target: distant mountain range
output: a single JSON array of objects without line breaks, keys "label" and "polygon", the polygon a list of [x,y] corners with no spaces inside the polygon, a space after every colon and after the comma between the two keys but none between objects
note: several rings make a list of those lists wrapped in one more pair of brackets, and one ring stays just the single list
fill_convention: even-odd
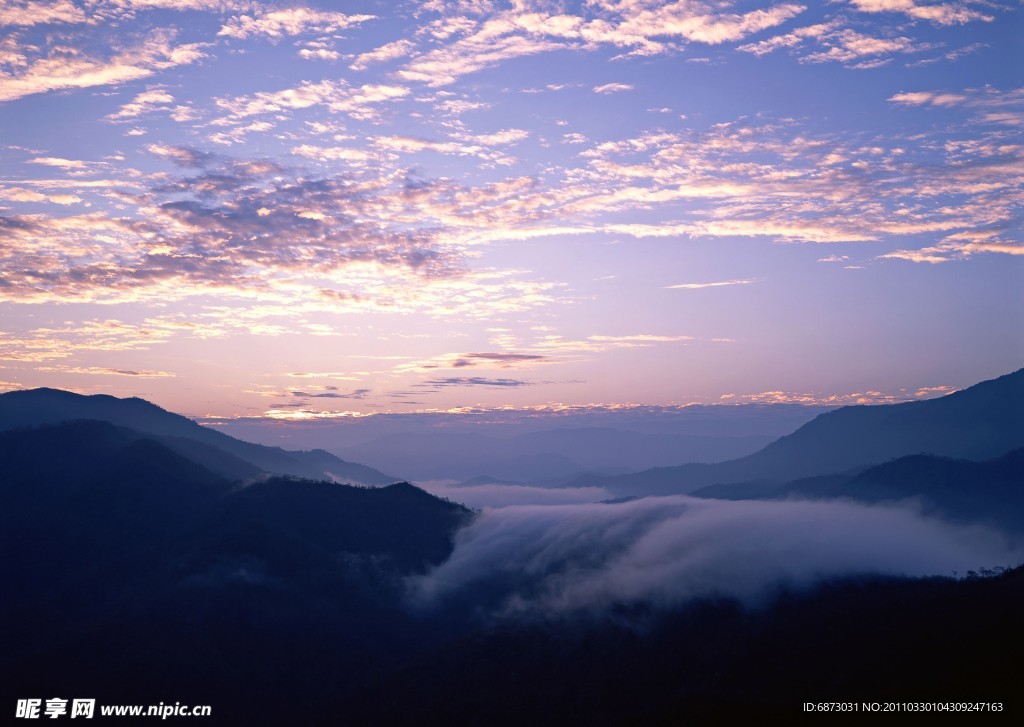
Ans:
[{"label": "distant mountain range", "polygon": [[[686,494],[714,485],[759,482],[763,492],[770,492],[774,486],[799,479],[827,475],[849,475],[893,459],[921,454],[968,460],[994,459],[1024,445],[1024,368],[1015,372],[936,399],[887,405],[847,406],[820,415],[794,432],[747,456],[715,464],[688,464],[650,469],[633,474],[614,476],[584,476],[572,481],[577,486],[602,486],[619,496]],[[754,493],[757,486],[751,485],[745,492]]]},{"label": "distant mountain range", "polygon": [[[551,429],[501,437],[472,432],[420,432],[397,433],[361,443],[352,449],[362,460],[393,469],[417,480],[465,480],[480,476],[491,477],[496,481],[559,485],[585,472],[624,473],[652,465],[684,461],[717,462],[752,452],[770,441],[771,437],[760,435],[730,436],[708,436],[662,433],[645,433],[609,427],[576,427]],[[345,455],[345,449],[335,449]]]},{"label": "distant mountain range", "polygon": [[86,396],[56,389],[41,388],[0,394],[0,431],[78,420],[102,421],[147,435],[170,449],[227,479],[244,479],[264,473],[281,474],[317,479],[328,478],[365,485],[386,485],[400,480],[370,467],[343,460],[323,450],[292,451],[242,441],[165,410],[140,398],[118,398],[106,395]]},{"label": "distant mountain range", "polygon": [[691,492],[695,497],[737,500],[762,499],[845,499],[869,504],[917,500],[926,511],[952,521],[985,523],[995,525],[1006,531],[1024,531],[1024,448],[1018,448],[1000,457],[980,462],[924,454],[902,457],[867,469],[855,475],[822,475],[779,484],[760,481],[713,485]]}]

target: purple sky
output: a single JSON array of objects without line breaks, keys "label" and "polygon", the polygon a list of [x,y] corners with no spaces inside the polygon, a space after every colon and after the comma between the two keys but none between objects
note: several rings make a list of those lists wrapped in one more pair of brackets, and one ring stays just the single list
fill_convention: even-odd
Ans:
[{"label": "purple sky", "polygon": [[825,3],[607,1],[567,2],[257,2],[226,0],[0,0],[0,388],[43,386],[143,397],[188,415],[308,417],[460,408],[664,405],[790,400],[840,403],[933,395],[1014,370],[1024,363],[1024,245],[1020,233],[1024,100],[1024,7],[1017,1],[835,0]]}]

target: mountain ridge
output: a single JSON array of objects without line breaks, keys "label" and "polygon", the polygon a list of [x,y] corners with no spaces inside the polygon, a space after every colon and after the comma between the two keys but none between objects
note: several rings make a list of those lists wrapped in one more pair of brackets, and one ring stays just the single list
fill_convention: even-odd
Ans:
[{"label": "mountain ridge", "polygon": [[876,465],[849,475],[825,475],[800,479],[782,484],[763,482],[743,482],[705,486],[690,493],[693,497],[734,500],[766,500],[799,499],[825,500],[842,499],[868,504],[897,503],[912,500],[928,513],[956,522],[970,522],[994,525],[1008,532],[1024,532],[1024,446],[995,458],[979,461],[924,454],[909,455]]},{"label": "mountain ridge", "polygon": [[244,441],[199,424],[188,418],[168,411],[140,397],[119,398],[104,394],[87,395],[51,388],[14,390],[0,395],[0,431],[77,420],[98,420],[159,437],[173,449],[187,451],[190,458],[198,458],[235,480],[264,472],[304,477],[337,479],[372,485],[390,484],[400,480],[367,466],[341,459],[323,450],[291,451]]},{"label": "mountain ridge", "polygon": [[757,480],[784,482],[805,477],[845,473],[911,454],[928,454],[972,460],[990,459],[1024,445],[1024,368],[934,399],[893,404],[847,406],[821,414],[791,434],[781,437],[753,454],[717,464],[688,464],[650,469],[628,475],[610,477],[582,476],[571,482],[577,486],[604,486],[618,495],[685,494],[710,485]]}]

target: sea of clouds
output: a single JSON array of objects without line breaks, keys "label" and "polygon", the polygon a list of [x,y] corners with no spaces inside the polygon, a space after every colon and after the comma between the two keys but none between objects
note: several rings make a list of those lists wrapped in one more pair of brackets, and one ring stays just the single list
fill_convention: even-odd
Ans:
[{"label": "sea of clouds", "polygon": [[619,604],[670,608],[699,597],[731,597],[756,606],[781,588],[802,588],[831,577],[865,574],[947,576],[982,567],[1017,565],[1024,559],[1024,550],[999,533],[982,527],[954,525],[926,517],[911,507],[870,506],[838,501],[725,501],[676,496],[647,498],[612,504],[592,502],[517,505],[484,508],[457,536],[454,551],[444,563],[409,582],[411,603],[428,610],[473,593],[487,593],[492,616],[549,615],[604,611]]}]

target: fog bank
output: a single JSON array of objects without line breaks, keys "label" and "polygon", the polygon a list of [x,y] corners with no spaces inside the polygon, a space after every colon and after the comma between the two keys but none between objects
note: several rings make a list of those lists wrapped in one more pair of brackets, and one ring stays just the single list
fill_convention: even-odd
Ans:
[{"label": "fog bank", "polygon": [[1016,565],[1024,555],[996,532],[977,527],[956,526],[923,517],[911,509],[860,505],[844,502],[770,502],[705,500],[673,495],[614,504],[527,505],[485,510],[457,535],[455,549],[446,562],[410,582],[411,601],[427,609],[474,590],[491,595],[495,615],[559,613],[602,610],[619,603],[670,607],[700,596],[728,596],[755,604],[780,586],[801,587],[829,577],[871,573],[914,576],[945,575],[985,567]]}]

